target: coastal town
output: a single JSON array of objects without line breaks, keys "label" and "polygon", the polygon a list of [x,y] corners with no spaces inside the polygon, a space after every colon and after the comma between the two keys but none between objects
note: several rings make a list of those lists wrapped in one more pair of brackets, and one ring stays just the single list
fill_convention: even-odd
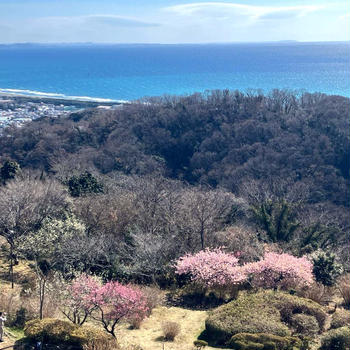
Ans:
[{"label": "coastal town", "polygon": [[35,98],[19,96],[0,95],[0,131],[7,126],[13,125],[22,126],[23,124],[42,117],[64,117],[71,113],[87,108],[91,108],[93,107],[103,109],[108,109],[120,107],[122,104],[110,103],[105,103],[101,104],[97,102],[91,101],[66,100],[62,99],[51,99]]},{"label": "coastal town", "polygon": [[50,104],[43,102],[23,102],[19,103],[12,99],[0,97],[0,128],[6,127],[12,124],[21,125],[29,121],[42,117],[57,117],[69,114],[75,107],[66,106],[62,104],[58,105]]}]

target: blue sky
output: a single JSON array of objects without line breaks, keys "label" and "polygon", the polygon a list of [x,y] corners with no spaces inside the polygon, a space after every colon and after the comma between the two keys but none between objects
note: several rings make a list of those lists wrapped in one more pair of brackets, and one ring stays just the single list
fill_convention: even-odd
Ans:
[{"label": "blue sky", "polygon": [[282,40],[317,41],[331,41],[350,40],[350,5],[348,0],[337,1],[329,0],[279,0],[261,1],[257,0],[217,1],[146,0],[0,0],[0,43],[29,42],[88,42],[111,43],[195,43],[218,42],[256,42]]}]

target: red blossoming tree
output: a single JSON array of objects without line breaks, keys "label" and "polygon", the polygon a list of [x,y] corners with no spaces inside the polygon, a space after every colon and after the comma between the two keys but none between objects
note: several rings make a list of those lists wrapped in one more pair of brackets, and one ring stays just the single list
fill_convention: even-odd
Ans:
[{"label": "red blossoming tree", "polygon": [[79,325],[83,324],[94,309],[96,307],[94,303],[92,303],[91,297],[101,287],[101,283],[97,278],[90,276],[86,274],[83,274],[78,277],[69,285],[63,290],[62,295],[63,296],[62,305],[63,305],[61,310],[66,317],[72,322]]},{"label": "red blossoming tree", "polygon": [[99,320],[102,322],[104,329],[114,337],[116,337],[115,331],[118,323],[122,320],[134,321],[137,320],[141,321],[146,317],[148,309],[146,299],[142,292],[138,289],[134,287],[126,285],[123,285],[117,282],[109,282],[97,289],[90,295],[90,301],[100,312],[100,316]]}]

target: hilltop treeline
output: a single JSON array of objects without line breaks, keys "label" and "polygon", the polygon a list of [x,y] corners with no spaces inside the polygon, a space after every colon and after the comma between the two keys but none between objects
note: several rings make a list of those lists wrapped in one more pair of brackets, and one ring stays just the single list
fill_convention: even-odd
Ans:
[{"label": "hilltop treeline", "polygon": [[192,184],[206,183],[213,187],[220,186],[237,194],[250,180],[275,182],[280,179],[284,182],[304,184],[308,191],[309,200],[313,202],[328,201],[345,206],[350,165],[349,142],[349,99],[343,97],[318,94],[304,94],[299,97],[287,92],[275,91],[268,96],[225,91],[214,91],[208,94],[197,94],[186,97],[165,97],[141,101],[113,111],[91,110],[72,114],[68,119],[40,119],[22,128],[8,128],[0,139],[0,157],[16,160],[22,167],[38,169],[53,172],[77,169],[94,169],[103,174],[117,172],[142,175],[161,172],[167,177],[184,180]]},{"label": "hilltop treeline", "polygon": [[267,95],[256,92],[245,93],[226,91],[215,91],[183,97],[170,96],[140,100],[113,110],[94,109],[73,113],[68,118],[43,118],[21,127],[8,127],[0,137],[0,164],[9,159],[18,163],[23,172],[36,174],[36,181],[49,178],[66,187],[74,199],[74,217],[83,222],[86,228],[87,247],[91,244],[96,247],[96,256],[89,266],[92,270],[99,266],[112,272],[118,262],[126,274],[131,272],[129,265],[138,270],[133,272],[134,276],[155,276],[179,254],[212,246],[246,244],[245,251],[252,244],[250,260],[261,250],[260,244],[267,241],[285,244],[285,248],[299,255],[321,248],[336,251],[344,262],[348,259],[346,246],[349,224],[346,206],[350,173],[349,123],[350,101],[345,97],[306,93],[297,95],[287,91],[276,90]]}]

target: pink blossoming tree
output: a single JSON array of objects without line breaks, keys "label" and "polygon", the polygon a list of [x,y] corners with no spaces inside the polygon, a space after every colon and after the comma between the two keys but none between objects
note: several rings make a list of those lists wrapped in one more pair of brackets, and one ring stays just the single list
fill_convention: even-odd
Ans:
[{"label": "pink blossoming tree", "polygon": [[223,290],[244,282],[248,280],[254,287],[271,288],[275,289],[279,288],[286,289],[298,286],[304,287],[310,285],[313,281],[312,266],[312,262],[305,257],[298,258],[289,254],[280,254],[272,252],[267,252],[262,260],[241,266],[238,265],[237,254],[226,253],[221,249],[217,249],[211,250],[207,249],[194,254],[188,254],[178,259],[175,266],[177,275],[189,275],[192,282],[200,286],[205,289],[214,289]]},{"label": "pink blossoming tree", "polygon": [[104,329],[114,337],[116,337],[115,331],[117,325],[121,320],[134,321],[136,320],[141,321],[146,317],[148,310],[146,298],[140,290],[134,287],[126,285],[123,285],[117,282],[109,282],[107,283],[90,294],[90,302],[97,307],[100,312],[100,321],[102,322]]},{"label": "pink blossoming tree", "polygon": [[279,287],[283,289],[292,288],[298,286],[304,287],[310,285],[313,281],[312,266],[313,268],[312,262],[305,257],[299,258],[286,253],[280,254],[272,252],[265,253],[264,259],[257,262],[249,263],[242,267],[242,272],[246,274],[254,287],[271,288],[277,289]]},{"label": "pink blossoming tree", "polygon": [[245,281],[245,275],[239,265],[238,267],[238,259],[234,254],[225,252],[220,248],[218,248],[213,250],[207,249],[194,254],[188,254],[178,259],[175,265],[177,275],[189,275],[192,282],[200,286],[205,289],[214,289],[216,288],[221,289],[227,287],[231,287]]},{"label": "pink blossoming tree", "polygon": [[72,322],[79,325],[83,324],[96,306],[92,302],[91,297],[101,286],[101,282],[97,278],[90,276],[86,274],[82,274],[74,280],[73,280],[71,284],[64,288],[62,293],[63,299],[62,304],[63,306],[61,310],[66,317]]}]

